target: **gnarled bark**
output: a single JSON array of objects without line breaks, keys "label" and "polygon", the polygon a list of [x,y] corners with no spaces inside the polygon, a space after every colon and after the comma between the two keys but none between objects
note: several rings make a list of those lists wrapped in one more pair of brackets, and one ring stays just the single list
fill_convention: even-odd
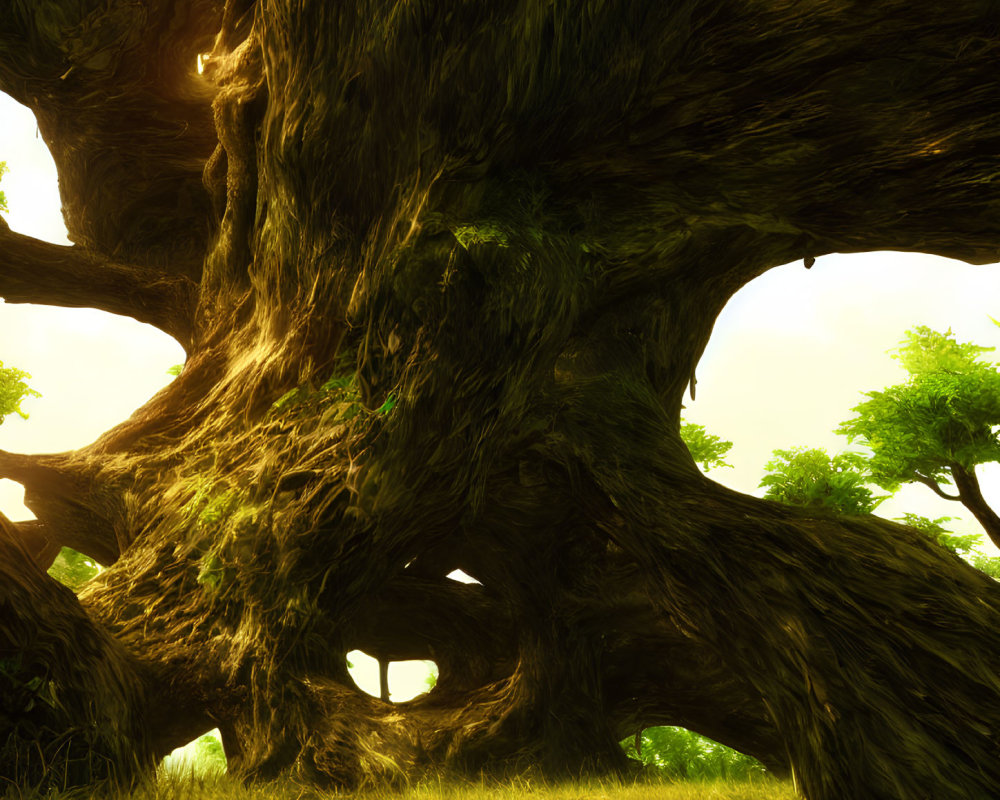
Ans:
[{"label": "gnarled bark", "polygon": [[[617,740],[650,724],[683,724],[792,772],[809,799],[987,796],[1000,781],[995,755],[1000,714],[998,590],[993,582],[903,527],[873,519],[823,519],[725,490],[700,476],[678,434],[682,397],[720,309],[737,289],[774,265],[835,251],[909,249],[984,263],[1000,259],[1000,199],[992,188],[999,145],[996,15],[988,5],[706,3],[498,3],[148,2],[18,4],[0,23],[0,85],[34,109],[61,174],[68,229],[79,249],[48,251],[6,236],[45,268],[36,294],[72,302],[80,274],[94,275],[85,303],[114,305],[184,337],[190,356],[180,377],[124,423],[72,455],[0,457],[0,471],[25,483],[48,541],[88,540],[86,553],[112,565],[82,591],[78,606],[36,572],[4,576],[37,605],[10,603],[1,632],[39,628],[61,654],[96,636],[121,669],[123,718],[153,701],[137,687],[152,673],[167,700],[147,712],[162,735],[104,732],[99,747],[113,765],[132,756],[122,737],[137,734],[138,766],[213,724],[221,728],[232,772],[249,779],[291,774],[315,783],[355,786],[440,770],[504,773],[531,764],[550,775],[626,769]],[[344,654],[357,646],[381,658],[434,657],[441,681],[427,696],[399,705],[364,696],[348,677]],[[28,298],[23,262],[13,259],[0,288]],[[53,727],[78,747],[82,710],[60,716]],[[453,586],[443,577],[460,567],[483,586]],[[79,785],[111,775],[104,767],[72,773]],[[95,664],[94,694],[117,685]],[[53,661],[51,680],[70,681],[66,659]],[[18,739],[0,767],[7,770],[29,745]]]}]

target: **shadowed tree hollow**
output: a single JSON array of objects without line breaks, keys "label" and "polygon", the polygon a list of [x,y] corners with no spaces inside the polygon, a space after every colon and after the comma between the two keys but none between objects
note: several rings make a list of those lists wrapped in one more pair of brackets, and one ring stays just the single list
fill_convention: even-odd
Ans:
[{"label": "shadowed tree hollow", "polygon": [[[619,740],[650,724],[683,724],[792,774],[807,799],[989,797],[1000,782],[1000,588],[914,531],[873,517],[836,518],[739,495],[701,476],[679,436],[681,402],[719,310],[737,289],[772,266],[836,251],[914,250],[985,264],[1000,260],[1000,14],[993,3],[678,0],[674,2],[209,0],[15,0],[0,18],[0,88],[32,109],[57,166],[71,248],[47,244],[0,227],[0,293],[7,301],[92,307],[132,316],[176,336],[189,354],[182,374],[130,418],[84,449],[50,456],[0,453],[0,476],[23,482],[35,523],[1,523],[0,589],[0,777],[22,784],[83,785],[140,778],[167,751],[218,725],[233,773],[251,780],[287,775],[318,785],[360,786],[438,771],[500,775],[530,766],[549,776],[626,769]],[[434,659],[441,676],[430,694],[396,705],[362,694],[348,676],[345,654],[356,647],[383,660]],[[76,596],[43,573],[57,546],[73,547],[109,567]],[[464,586],[444,577],[458,567],[482,583]]]}]

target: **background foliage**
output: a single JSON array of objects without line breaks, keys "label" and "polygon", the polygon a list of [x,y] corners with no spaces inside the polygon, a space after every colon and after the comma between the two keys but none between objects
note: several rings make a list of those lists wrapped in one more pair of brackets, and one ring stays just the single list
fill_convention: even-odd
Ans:
[{"label": "background foliage", "polygon": [[626,739],[621,743],[628,756],[641,762],[664,778],[678,780],[714,780],[718,779],[740,781],[765,774],[765,768],[756,760],[684,728],[669,726],[659,726],[645,729],[639,738],[639,750],[634,739]]},{"label": "background foliage", "polygon": [[85,583],[100,573],[100,566],[92,559],[79,552],[63,546],[49,570],[48,574],[74,591],[78,591]]},{"label": "background foliage", "polygon": [[21,402],[28,397],[41,397],[39,393],[29,387],[26,380],[30,378],[30,374],[20,369],[9,367],[4,367],[0,360],[0,425],[8,415],[15,413],[24,419],[28,419],[28,414],[21,409]]},{"label": "background foliage", "polygon": [[793,505],[848,515],[870,514],[889,495],[875,495],[866,484],[870,476],[866,459],[863,455],[847,452],[830,457],[824,449],[799,447],[786,450],[774,450],[774,458],[766,464],[768,472],[759,485],[766,488],[765,498]]}]

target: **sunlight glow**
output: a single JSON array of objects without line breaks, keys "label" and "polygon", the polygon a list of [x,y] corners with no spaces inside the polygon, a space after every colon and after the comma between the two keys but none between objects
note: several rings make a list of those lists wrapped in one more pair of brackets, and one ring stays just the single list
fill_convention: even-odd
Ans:
[{"label": "sunlight glow", "polygon": [[[389,698],[391,702],[405,702],[430,690],[429,680],[432,675],[435,680],[438,674],[437,664],[429,660],[390,661],[388,670]],[[347,654],[349,673],[359,689],[374,697],[380,697],[378,660],[360,650],[353,650]]]},{"label": "sunlight glow", "polygon": [[[1000,275],[996,265],[974,265],[925,254],[896,252],[822,255],[808,271],[798,262],[774,268],[741,289],[730,300],[715,323],[713,335],[697,367],[697,401],[685,398],[685,421],[704,425],[709,432],[735,444],[725,458],[733,467],[711,469],[708,477],[737,491],[760,496],[764,490],[758,487],[773,449],[800,446],[825,448],[831,454],[848,449],[847,439],[832,432],[864,398],[863,393],[905,381],[907,374],[887,352],[899,346],[906,330],[921,324],[942,331],[952,328],[958,340],[987,346],[1000,345],[1000,332],[989,316],[997,316]],[[924,486],[908,484],[876,510],[878,515],[890,519],[909,512],[929,517],[956,516],[955,533],[982,533],[981,527],[962,505],[942,500]],[[1000,507],[1000,464],[986,464],[976,469],[985,495],[994,508]],[[995,547],[984,537],[983,553],[996,555]]]},{"label": "sunlight glow", "polygon": [[445,577],[455,581],[464,583],[482,585],[481,582],[459,569],[455,569]]},{"label": "sunlight glow", "polygon": [[[0,450],[29,454],[64,451],[83,447],[123,420],[173,379],[167,372],[170,366],[184,361],[185,353],[178,343],[163,332],[130,318],[91,309],[58,308],[40,305],[0,303],[0,359],[5,366],[21,368],[31,375],[28,384],[43,396],[27,398],[22,406],[30,418],[8,417],[0,428]],[[14,231],[55,244],[70,245],[62,217],[56,169],[43,140],[37,136],[36,120],[30,110],[0,93],[0,161],[7,161],[9,170],[0,183],[11,212],[3,216]],[[23,486],[5,479],[0,482],[0,510],[15,522],[35,516],[23,504]]]},{"label": "sunlight glow", "polygon": [[220,772],[226,772],[226,765],[221,743],[221,732],[216,728],[181,747],[175,749],[164,758],[160,765],[161,773],[174,774],[180,776],[187,775],[202,776]]}]

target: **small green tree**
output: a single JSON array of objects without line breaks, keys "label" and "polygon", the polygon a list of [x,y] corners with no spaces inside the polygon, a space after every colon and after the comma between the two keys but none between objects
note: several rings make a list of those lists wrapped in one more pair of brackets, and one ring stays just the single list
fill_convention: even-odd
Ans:
[{"label": "small green tree", "polygon": [[787,504],[848,515],[870,514],[888,495],[876,496],[868,485],[870,478],[865,457],[856,453],[845,452],[831,457],[824,449],[797,447],[785,450],[779,449],[773,451],[773,457],[766,465],[767,473],[759,485],[767,488],[764,498]]},{"label": "small green tree", "polygon": [[996,580],[1000,580],[1000,557],[992,557],[977,553],[972,553],[968,559],[967,559],[972,566]]},{"label": "small green tree", "polygon": [[15,413],[24,419],[28,419],[28,414],[21,409],[21,402],[28,397],[40,397],[41,395],[27,385],[26,380],[31,377],[29,373],[15,368],[4,367],[0,361],[0,425],[6,416]]},{"label": "small green tree", "polygon": [[703,425],[688,423],[682,421],[680,433],[691,454],[694,462],[702,464],[703,470],[707,471],[715,467],[732,467],[723,458],[733,446],[733,442],[722,440],[720,437],[707,433]]},{"label": "small green tree", "polygon": [[[1000,375],[995,364],[982,360],[982,355],[993,349],[956,341],[950,329],[943,334],[923,326],[910,330],[895,356],[910,373],[907,382],[865,394],[868,399],[852,409],[857,415],[841,423],[836,431],[871,448],[869,468],[873,482],[893,492],[902,483],[916,482],[924,484],[942,498],[965,504],[995,543],[1000,545],[1000,519],[983,497],[975,471],[977,465],[1000,460],[1000,443],[996,434],[1000,423]],[[950,494],[943,489],[953,481],[958,494]]]}]

